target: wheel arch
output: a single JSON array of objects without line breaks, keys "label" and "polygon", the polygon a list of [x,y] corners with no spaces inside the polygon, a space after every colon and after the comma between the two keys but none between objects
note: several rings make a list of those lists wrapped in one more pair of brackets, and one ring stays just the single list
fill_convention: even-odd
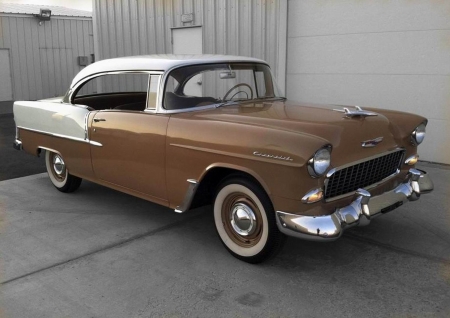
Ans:
[{"label": "wheel arch", "polygon": [[207,205],[211,203],[218,185],[226,178],[232,175],[239,175],[252,181],[262,188],[270,198],[270,190],[268,186],[260,176],[254,171],[245,167],[224,163],[215,163],[206,168],[199,179],[199,185],[192,202],[190,209]]}]

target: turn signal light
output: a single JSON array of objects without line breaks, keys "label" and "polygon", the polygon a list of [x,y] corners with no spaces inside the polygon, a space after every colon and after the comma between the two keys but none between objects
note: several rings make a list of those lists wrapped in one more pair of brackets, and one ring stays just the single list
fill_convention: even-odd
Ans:
[{"label": "turn signal light", "polygon": [[415,154],[417,155],[414,155],[410,157],[405,160],[405,164],[408,165],[412,166],[416,164],[418,162],[419,156],[419,155]]},{"label": "turn signal light", "polygon": [[323,196],[323,192],[322,189],[314,189],[309,192],[302,198],[302,202],[308,204],[314,203],[319,201],[322,200]]}]

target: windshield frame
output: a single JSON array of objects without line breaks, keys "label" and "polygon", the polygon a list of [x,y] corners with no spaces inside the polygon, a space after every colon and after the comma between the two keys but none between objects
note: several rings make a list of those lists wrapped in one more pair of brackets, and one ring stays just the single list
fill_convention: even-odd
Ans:
[{"label": "windshield frame", "polygon": [[[226,104],[234,105],[235,106],[244,103],[255,102],[267,100],[285,100],[285,97],[281,96],[281,94],[278,86],[273,75],[272,71],[267,63],[259,62],[250,62],[246,61],[241,62],[233,61],[225,62],[207,63],[196,63],[183,65],[174,67],[166,71],[163,76],[160,82],[160,90],[161,94],[159,94],[158,99],[159,99],[157,104],[158,106],[157,113],[163,113],[167,114],[188,112],[205,110],[212,109],[224,106],[228,106]],[[166,90],[166,86],[172,72],[178,69],[192,66],[213,65],[222,65],[225,64],[233,65],[240,64],[250,64],[261,65],[266,66],[268,70],[271,77],[272,87],[275,96],[265,97],[256,97],[250,100],[246,100],[236,101],[229,103],[231,101],[221,101],[217,103],[212,104],[203,106],[195,106],[187,108],[179,109],[168,109],[164,108],[164,99]],[[277,93],[280,96],[276,96]]]}]

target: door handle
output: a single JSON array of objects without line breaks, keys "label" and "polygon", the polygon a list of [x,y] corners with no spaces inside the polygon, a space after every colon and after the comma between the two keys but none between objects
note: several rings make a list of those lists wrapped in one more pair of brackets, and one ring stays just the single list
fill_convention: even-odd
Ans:
[{"label": "door handle", "polygon": [[94,118],[94,122],[107,121],[105,119],[101,118]]}]

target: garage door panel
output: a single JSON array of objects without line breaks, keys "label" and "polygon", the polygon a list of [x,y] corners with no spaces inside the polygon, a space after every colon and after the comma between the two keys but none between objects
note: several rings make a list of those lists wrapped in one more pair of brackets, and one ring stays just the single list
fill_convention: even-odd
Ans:
[{"label": "garage door panel", "polygon": [[288,95],[290,99],[306,102],[368,106],[417,113],[428,118],[443,119],[450,119],[450,110],[448,106],[450,99],[450,76],[409,75],[405,76],[393,75],[364,75],[318,74],[289,74],[287,79],[288,87]]},{"label": "garage door panel", "polygon": [[297,38],[290,39],[288,49],[288,66],[289,73],[344,73],[395,74],[437,74],[450,75],[450,30],[440,30],[436,31],[406,32],[398,32],[374,34],[356,34],[341,36]]},{"label": "garage door panel", "polygon": [[450,1],[429,1],[425,0],[417,1],[406,0],[388,1],[365,1],[343,0],[335,1],[299,0],[290,0],[289,5],[289,37],[357,33],[382,32],[445,29],[450,29]]}]

